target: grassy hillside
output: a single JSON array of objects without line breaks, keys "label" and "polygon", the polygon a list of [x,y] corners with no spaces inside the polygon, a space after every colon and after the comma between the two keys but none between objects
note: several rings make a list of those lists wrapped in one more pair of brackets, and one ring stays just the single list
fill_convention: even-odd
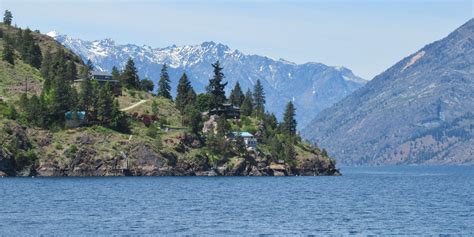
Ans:
[{"label": "grassy hillside", "polygon": [[[295,161],[281,161],[272,156],[272,148],[268,144],[260,143],[256,153],[239,153],[234,151],[234,145],[229,142],[225,157],[211,157],[205,143],[206,137],[193,134],[190,128],[182,125],[183,118],[173,102],[167,99],[155,96],[147,92],[124,88],[122,95],[117,98],[123,112],[127,114],[130,131],[125,133],[119,132],[103,126],[92,125],[75,128],[61,128],[55,127],[47,129],[33,126],[23,119],[19,100],[28,82],[29,95],[40,95],[44,80],[39,70],[24,62],[16,51],[14,66],[2,60],[0,64],[0,141],[0,175],[81,176],[144,175],[320,175],[338,175],[334,160],[326,156],[319,150],[301,142],[295,144],[296,157]],[[85,66],[78,57],[47,36],[34,32],[34,39],[39,44],[43,54],[48,51],[53,53],[60,49],[66,50],[67,59],[74,62],[79,68]],[[240,125],[246,131],[255,132],[259,129],[260,121],[252,117],[245,117],[240,121],[228,120],[232,130],[237,130]],[[0,24],[3,34],[15,34],[18,29]],[[145,124],[140,117],[153,115],[157,118],[152,124]],[[0,37],[0,52],[3,51],[4,40]],[[210,118],[203,116],[204,121]]]}]

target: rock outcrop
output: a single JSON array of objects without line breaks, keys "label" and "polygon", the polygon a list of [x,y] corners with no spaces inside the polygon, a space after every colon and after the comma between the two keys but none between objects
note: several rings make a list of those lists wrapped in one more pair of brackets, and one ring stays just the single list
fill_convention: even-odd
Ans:
[{"label": "rock outcrop", "polygon": [[85,128],[69,131],[63,136],[36,129],[22,127],[12,122],[5,125],[1,128],[6,133],[1,137],[2,145],[0,151],[0,176],[141,176],[278,176],[301,175],[340,175],[334,164],[331,160],[316,155],[298,159],[296,168],[292,168],[288,163],[277,163],[269,157],[261,157],[254,154],[243,157],[233,157],[226,159],[222,159],[216,163],[211,162],[206,156],[198,153],[191,156],[188,152],[196,147],[198,142],[191,136],[179,136],[173,149],[166,148],[158,150],[148,142],[142,140],[136,141],[125,139],[118,134],[105,134]]}]

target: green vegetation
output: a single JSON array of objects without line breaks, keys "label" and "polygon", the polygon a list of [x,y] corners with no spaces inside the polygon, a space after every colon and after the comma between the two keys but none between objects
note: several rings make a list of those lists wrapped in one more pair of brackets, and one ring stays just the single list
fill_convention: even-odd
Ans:
[{"label": "green vegetation", "polygon": [[212,64],[214,75],[209,81],[209,84],[207,88],[209,96],[209,101],[210,109],[218,109],[226,100],[225,92],[224,89],[227,84],[222,82],[224,78],[224,74],[222,72],[223,68],[219,66],[221,65],[220,64],[218,60],[215,64]]},{"label": "green vegetation", "polygon": [[4,23],[5,24],[10,26],[12,22],[13,15],[12,14],[9,10],[5,10],[4,15],[3,21]]},{"label": "green vegetation", "polygon": [[263,87],[260,80],[258,79],[255,85],[253,93],[254,111],[255,115],[260,118],[262,117],[265,111],[265,95]]},{"label": "green vegetation", "polygon": [[[38,33],[1,24],[0,50],[4,52],[0,66],[0,126],[2,130],[0,155],[8,154],[17,172],[32,169],[46,162],[56,167],[69,167],[78,156],[99,161],[90,161],[95,167],[109,159],[114,159],[114,166],[130,154],[132,166],[137,164],[137,153],[144,149],[148,152],[141,157],[156,157],[167,160],[169,166],[180,164],[191,169],[208,169],[228,162],[229,167],[236,167],[244,161],[255,165],[257,161],[267,163],[284,161],[293,169],[298,164],[297,157],[313,158],[322,155],[316,149],[302,142],[296,131],[295,108],[290,101],[287,106],[283,122],[279,123],[275,115],[265,111],[265,96],[262,83],[258,80],[253,91],[249,90],[244,95],[239,83],[235,85],[228,100],[225,94],[226,81],[219,62],[212,64],[214,75],[210,78],[206,93],[196,94],[186,74],[181,75],[174,100],[171,96],[170,80],[166,65],[163,66],[156,96],[150,93],[155,87],[150,79],[140,80],[133,59],[128,59],[123,72],[113,66],[112,79],[120,82],[121,96],[115,94],[111,84],[99,82],[90,76],[94,67],[90,61],[84,63],[76,56],[53,40]],[[241,107],[240,118],[229,118],[224,114],[215,117],[208,114],[210,110],[223,108],[226,103]],[[251,150],[242,136],[232,137],[232,132],[248,132],[254,135],[258,145]]]},{"label": "green vegetation", "polygon": [[244,102],[245,97],[241,89],[239,82],[238,81],[235,85],[235,86],[231,92],[229,100],[230,100],[230,103],[236,106],[242,106],[243,100]]},{"label": "green vegetation", "polygon": [[158,86],[159,86],[158,89],[157,95],[167,99],[170,99],[171,101],[172,97],[170,91],[171,90],[170,83],[170,79],[167,71],[167,67],[166,64],[164,64],[161,70],[160,81],[159,79]]}]

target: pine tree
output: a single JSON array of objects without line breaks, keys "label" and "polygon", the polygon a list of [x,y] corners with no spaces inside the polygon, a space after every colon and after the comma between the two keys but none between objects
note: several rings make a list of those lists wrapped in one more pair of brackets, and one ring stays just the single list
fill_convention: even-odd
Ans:
[{"label": "pine tree", "polygon": [[99,84],[96,80],[91,80],[92,88],[92,95],[90,98],[90,104],[88,117],[90,121],[98,121],[98,115],[99,99],[99,95],[101,90],[101,86]]},{"label": "pine tree", "polygon": [[129,131],[129,123],[127,117],[124,112],[120,111],[120,108],[119,103],[117,99],[113,98],[114,102],[113,100],[112,113],[111,111],[112,118],[110,123],[110,127],[120,132],[128,133]]},{"label": "pine tree", "polygon": [[158,85],[158,89],[157,96],[162,96],[160,97],[166,98],[172,100],[172,97],[170,92],[171,88],[170,83],[170,79],[168,73],[166,64],[164,64],[161,70],[160,81],[159,79]]},{"label": "pine tree", "polygon": [[249,88],[249,90],[247,91],[241,106],[241,113],[246,116],[250,116],[253,112],[253,98],[252,93]]},{"label": "pine tree", "polygon": [[226,84],[227,86],[227,82],[224,83],[222,82],[225,76],[222,72],[223,68],[219,66],[221,65],[220,64],[218,60],[215,64],[212,64],[214,74],[213,78],[209,80],[209,84],[207,88],[208,92],[210,95],[210,108],[213,109],[217,109],[226,101],[225,90],[224,91]]},{"label": "pine tree", "polygon": [[198,111],[203,112],[208,111],[210,108],[210,95],[206,93],[200,93],[196,98],[196,106],[198,110]]},{"label": "pine tree", "polygon": [[29,64],[36,68],[40,68],[41,66],[42,57],[41,50],[37,43],[35,41],[32,35],[32,31],[28,28],[26,30],[22,31],[18,31],[17,45],[18,49],[19,52],[23,60],[24,61]]},{"label": "pine tree", "polygon": [[182,114],[184,114],[186,106],[189,104],[193,104],[195,103],[196,95],[186,74],[184,72],[180,79],[178,85],[177,90],[176,101],[175,99],[176,106],[181,113]]},{"label": "pine tree", "polygon": [[11,11],[7,10],[5,10],[4,15],[3,21],[5,24],[10,26],[12,22],[12,18],[13,18]]},{"label": "pine tree", "polygon": [[43,119],[45,115],[44,112],[45,112],[44,107],[39,98],[37,95],[33,95],[28,101],[28,104],[26,105],[27,115],[27,120],[31,122],[33,125],[40,126],[44,126]]},{"label": "pine tree", "polygon": [[260,80],[258,78],[257,81],[255,85],[253,95],[254,105],[255,115],[258,117],[264,116],[263,115],[265,111],[265,95],[263,87]]},{"label": "pine tree", "polygon": [[52,61],[52,56],[49,49],[46,50],[45,55],[41,65],[40,71],[43,78],[49,78],[49,72],[51,67]]},{"label": "pine tree", "polygon": [[139,83],[140,79],[139,78],[137,69],[136,69],[134,61],[130,58],[129,58],[127,62],[124,70],[122,74],[123,80],[126,86],[126,87],[131,88],[138,89],[139,87]]},{"label": "pine tree", "polygon": [[284,114],[284,116],[282,126],[282,131],[286,134],[292,137],[296,135],[297,122],[296,121],[295,116],[295,112],[296,110],[292,102],[290,100],[287,104]]},{"label": "pine tree", "polygon": [[71,95],[73,94],[71,85],[70,81],[67,77],[67,68],[64,55],[64,51],[60,50],[55,57],[53,65],[55,65],[55,70],[51,86],[50,94],[51,96],[51,115],[53,116],[53,120],[57,122],[62,122],[64,119],[64,113],[68,111],[74,107],[74,99]]},{"label": "pine tree", "polygon": [[34,42],[30,49],[31,58],[29,64],[34,67],[39,69],[41,68],[42,60],[42,55],[41,50],[38,44]]},{"label": "pine tree", "polygon": [[87,115],[91,111],[92,101],[94,96],[98,96],[93,94],[93,86],[92,82],[88,68],[84,68],[81,74],[82,81],[81,86],[81,88],[79,96],[79,109],[87,112],[86,113]]},{"label": "pine tree", "polygon": [[232,104],[236,106],[241,106],[245,98],[245,97],[241,89],[239,82],[238,81],[235,85],[234,89],[231,91],[230,98],[229,97],[231,104]]},{"label": "pine tree", "polygon": [[194,134],[199,136],[200,133],[202,129],[202,120],[201,113],[197,110],[195,106],[189,105],[187,105],[183,116],[184,120],[183,124],[187,126],[191,127],[191,132]]},{"label": "pine tree", "polygon": [[73,81],[77,79],[77,70],[76,66],[74,62],[70,60],[69,62],[68,60],[66,71],[66,78],[69,80]]},{"label": "pine tree", "polygon": [[15,60],[14,59],[14,49],[9,40],[5,40],[4,42],[5,42],[3,49],[3,61],[5,61],[11,64],[12,65],[14,65]]},{"label": "pine tree", "polygon": [[111,73],[112,77],[112,80],[120,81],[121,83],[121,77],[120,72],[115,65],[114,67],[113,65]]},{"label": "pine tree", "polygon": [[109,83],[107,83],[103,86],[101,86],[98,99],[97,112],[99,122],[100,120],[104,125],[108,125],[109,123],[112,119],[113,118],[114,98],[112,91],[112,88]]}]

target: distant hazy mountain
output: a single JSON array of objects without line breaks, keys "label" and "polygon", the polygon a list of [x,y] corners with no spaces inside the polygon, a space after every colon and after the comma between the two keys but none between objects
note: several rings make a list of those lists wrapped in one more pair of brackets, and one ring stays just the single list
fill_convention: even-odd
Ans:
[{"label": "distant hazy mountain", "polygon": [[330,108],[320,113],[302,132],[305,137],[328,149],[343,164],[391,164],[434,163],[438,164],[449,163],[453,164],[474,163],[474,20],[471,20],[443,39],[428,45],[398,63],[373,79],[363,87]]},{"label": "distant hazy mountain", "polygon": [[114,65],[121,69],[129,57],[133,58],[142,77],[147,77],[156,82],[159,78],[159,74],[163,63],[168,64],[174,93],[179,78],[183,72],[187,73],[193,85],[198,92],[203,92],[212,73],[211,63],[219,59],[223,66],[226,79],[230,84],[226,87],[228,94],[238,80],[244,89],[252,88],[257,79],[262,80],[267,96],[267,108],[280,117],[287,102],[293,100],[297,109],[297,119],[301,126],[306,124],[319,112],[337,102],[366,83],[366,81],[354,75],[349,69],[342,67],[333,67],[318,63],[297,64],[283,60],[274,60],[267,57],[255,55],[247,55],[222,44],[211,42],[205,42],[199,45],[187,46],[172,46],[165,48],[152,48],[148,46],[139,46],[131,44],[123,45],[118,45],[111,39],[88,41],[77,39],[51,32],[47,34],[85,59],[90,59],[98,69],[109,72]]}]

